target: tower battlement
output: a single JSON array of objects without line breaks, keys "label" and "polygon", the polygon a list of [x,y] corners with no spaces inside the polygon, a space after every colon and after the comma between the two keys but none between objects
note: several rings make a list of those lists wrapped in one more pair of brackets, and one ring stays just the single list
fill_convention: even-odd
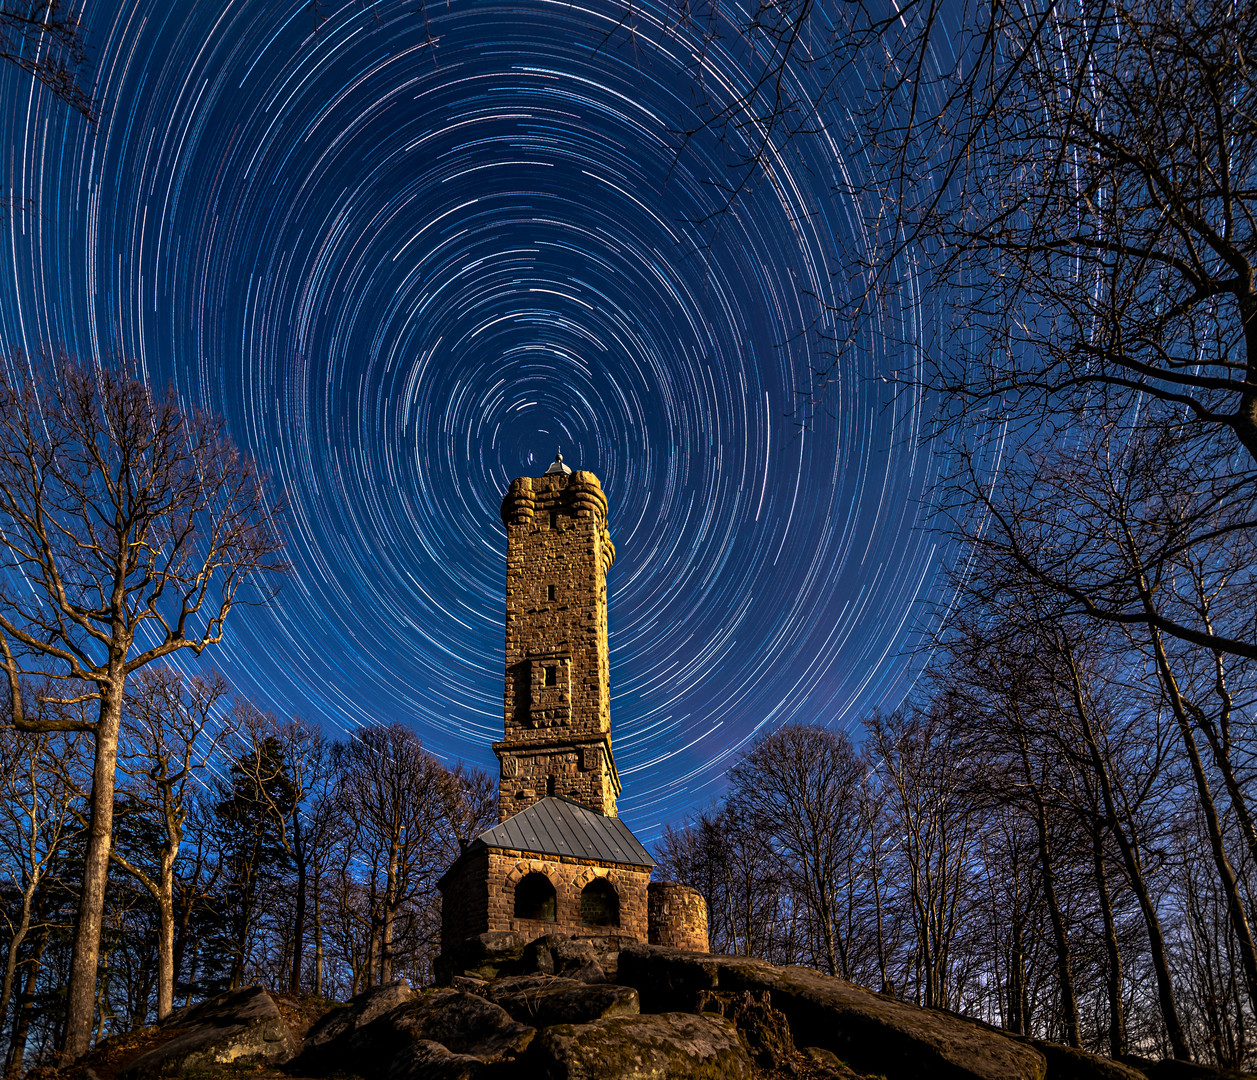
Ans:
[{"label": "tower battlement", "polygon": [[616,556],[607,525],[607,501],[597,476],[591,471],[568,472],[559,458],[546,475],[514,479],[503,501],[500,515],[507,532],[507,561],[505,637],[504,740],[493,745],[500,763],[499,816],[502,821],[548,796],[561,795],[613,818],[621,787],[611,750],[606,575]]}]

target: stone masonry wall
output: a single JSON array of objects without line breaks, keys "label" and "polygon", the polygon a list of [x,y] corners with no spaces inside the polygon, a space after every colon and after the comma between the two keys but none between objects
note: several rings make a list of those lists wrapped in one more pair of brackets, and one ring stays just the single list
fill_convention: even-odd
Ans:
[{"label": "stone masonry wall", "polygon": [[[552,933],[617,934],[646,942],[648,935],[648,913],[647,892],[650,871],[641,868],[599,865],[565,857],[533,855],[489,849],[488,869],[488,929],[518,931],[530,940]],[[515,887],[528,873],[541,872],[548,877],[556,892],[556,920],[552,922],[514,918]],[[582,925],[580,909],[581,891],[596,877],[604,877],[615,890],[619,900],[620,926],[594,927]]]},{"label": "stone masonry wall", "polygon": [[[618,865],[606,866],[570,858],[486,849],[480,849],[463,858],[447,875],[442,884],[442,951],[447,955],[466,938],[490,931],[510,930],[522,933],[529,940],[553,933],[569,933],[623,935],[646,943],[648,936],[648,898],[649,870]],[[556,921],[519,919],[514,916],[516,884],[533,871],[547,875],[556,892]],[[594,927],[582,925],[580,903],[582,889],[596,877],[604,877],[615,890],[619,901],[619,926]]]},{"label": "stone masonry wall", "polygon": [[648,888],[648,941],[652,944],[705,953],[709,951],[708,916],[706,901],[700,892],[690,887],[670,882],[651,882]]},{"label": "stone masonry wall", "polygon": [[489,928],[488,918],[489,902],[488,875],[489,853],[487,849],[479,849],[463,856],[447,873],[441,884],[442,898],[441,940],[442,952],[448,956],[459,943],[470,937],[486,932]]},{"label": "stone masonry wall", "polygon": [[614,816],[620,787],[611,752],[607,644],[606,573],[615,558],[606,523],[607,504],[596,476],[589,471],[515,479],[502,504],[502,518],[508,533],[505,631],[504,740],[493,746],[500,760],[499,815],[501,821],[551,794],[564,795],[608,816]]}]

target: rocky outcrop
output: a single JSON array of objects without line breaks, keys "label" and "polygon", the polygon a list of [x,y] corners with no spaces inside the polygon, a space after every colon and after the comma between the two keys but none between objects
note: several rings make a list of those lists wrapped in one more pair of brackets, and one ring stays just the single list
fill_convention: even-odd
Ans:
[{"label": "rocky outcrop", "polygon": [[436,1042],[456,1054],[469,1055],[486,1064],[495,1064],[517,1057],[530,1044],[536,1028],[516,1022],[504,1008],[482,997],[459,990],[450,989],[425,994],[398,1007],[356,1033],[348,1042],[349,1049],[355,1056],[358,1071],[365,1075],[372,1073],[389,1074],[399,1056],[411,1053],[419,1043]]},{"label": "rocky outcrop", "polygon": [[[699,1078],[781,1080],[1257,1080],[1182,1062],[1119,1061],[1015,1035],[945,1011],[918,1008],[809,969],[632,943],[620,947],[607,939],[558,934],[524,946],[516,934],[474,943],[467,955],[483,962],[480,975],[454,974],[451,987],[413,992],[404,982],[376,988],[325,1014],[310,1027],[299,1055],[289,1056],[311,1016],[295,1003],[280,998],[282,1009],[259,987],[220,997],[179,1013],[125,1046],[131,1061],[111,1049],[119,1080],[147,1080],[209,1072],[227,1063],[281,1063],[294,1076],[353,1074],[368,1080],[680,1080]],[[618,972],[619,982],[607,981],[607,971]],[[592,968],[601,974],[584,982]]]},{"label": "rocky outcrop", "polygon": [[312,1026],[306,1035],[299,1054],[290,1064],[293,1072],[313,1071],[326,1072],[342,1070],[351,1071],[344,1054],[356,1033],[386,1014],[416,997],[415,992],[402,980],[360,993],[343,1007],[333,1008]]},{"label": "rocky outcrop", "polygon": [[451,950],[437,958],[435,975],[438,985],[448,985],[454,976],[460,975],[486,979],[491,979],[524,972],[523,957],[526,943],[523,935],[510,931],[492,931],[468,938]]},{"label": "rocky outcrop", "polygon": [[613,1017],[582,1025],[557,1025],[541,1031],[529,1054],[530,1076],[552,1080],[744,1080],[752,1075],[752,1063],[732,1021],[719,1017],[674,1012],[658,1015]]},{"label": "rocky outcrop", "polygon": [[553,934],[532,941],[525,948],[522,955],[522,969],[526,972],[569,977],[585,982],[617,981],[619,952],[626,946],[635,943],[635,939],[611,935],[587,935]]},{"label": "rocky outcrop", "polygon": [[796,1044],[826,1048],[855,1070],[883,1074],[890,1080],[928,1076],[942,1080],[1045,1080],[1046,1059],[1034,1048],[948,1014],[915,1008],[807,968],[779,967],[749,959],[698,954],[640,944],[622,949],[619,961],[619,981],[638,988],[643,1010],[696,1009],[703,991],[770,993],[773,1006],[786,1016]]},{"label": "rocky outcrop", "polygon": [[478,1080],[488,1074],[490,1066],[473,1055],[453,1052],[438,1042],[421,1040],[397,1054],[392,1060],[381,1080]]},{"label": "rocky outcrop", "polygon": [[288,1029],[273,999],[262,987],[252,987],[215,997],[180,1014],[177,1024],[170,1026],[174,1036],[132,1061],[121,1073],[123,1080],[154,1080],[228,1064],[283,1061],[291,1056],[293,1048]]},{"label": "rocky outcrop", "polygon": [[1146,1075],[1119,1061],[1062,1045],[1039,1040],[1031,1040],[1031,1045],[1046,1058],[1049,1080],[1147,1080]]},{"label": "rocky outcrop", "polygon": [[608,1017],[640,1014],[638,992],[632,988],[610,984],[589,984],[573,979],[534,975],[504,979],[485,988],[485,996],[503,1008],[517,1021],[537,1027],[559,1024],[583,1024]]}]

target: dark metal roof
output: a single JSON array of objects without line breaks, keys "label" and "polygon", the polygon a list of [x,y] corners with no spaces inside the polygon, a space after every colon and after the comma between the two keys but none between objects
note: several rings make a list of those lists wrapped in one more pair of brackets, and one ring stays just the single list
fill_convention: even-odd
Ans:
[{"label": "dark metal roof", "polygon": [[607,817],[563,797],[552,796],[545,798],[479,835],[474,843],[497,848],[654,868],[655,862],[629,829],[617,818]]}]

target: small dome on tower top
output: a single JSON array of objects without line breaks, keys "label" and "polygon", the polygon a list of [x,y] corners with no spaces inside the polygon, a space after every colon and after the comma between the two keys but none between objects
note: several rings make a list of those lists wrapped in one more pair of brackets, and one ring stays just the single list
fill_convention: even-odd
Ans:
[{"label": "small dome on tower top", "polygon": [[556,452],[556,459],[547,469],[545,475],[564,474],[571,474],[572,469],[563,462],[563,458],[561,452]]}]

